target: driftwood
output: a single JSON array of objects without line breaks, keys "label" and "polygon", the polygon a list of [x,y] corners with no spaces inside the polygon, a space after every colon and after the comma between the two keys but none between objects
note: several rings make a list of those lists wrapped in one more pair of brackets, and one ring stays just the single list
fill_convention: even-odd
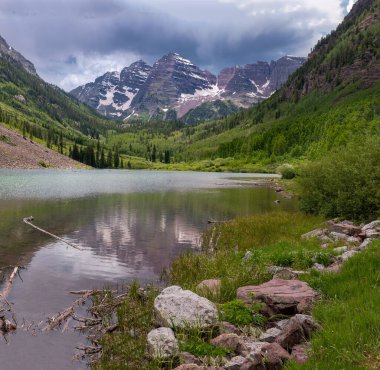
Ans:
[{"label": "driftwood", "polygon": [[64,243],[69,246],[79,250],[83,250],[81,248],[49,232],[33,224],[32,222],[34,219],[31,215],[30,217],[24,218],[23,221],[26,224],[45,234],[50,236]]},{"label": "driftwood", "polygon": [[87,291],[84,295],[75,301],[70,307],[66,308],[63,312],[58,314],[54,316],[48,320],[48,325],[43,329],[44,331],[53,329],[59,325],[64,321],[70,317],[72,317],[75,311],[75,307],[82,305],[90,296],[94,294],[94,292],[92,291]]},{"label": "driftwood", "polygon": [[224,220],[221,221],[209,219],[208,222],[210,224],[218,224],[227,223],[230,221]]},{"label": "driftwood", "polygon": [[6,299],[9,294],[13,281],[17,274],[19,270],[19,266],[15,266],[17,267],[14,267],[13,271],[10,276],[9,278],[4,285],[2,290],[0,293],[1,298],[2,298],[8,303],[6,300]]}]

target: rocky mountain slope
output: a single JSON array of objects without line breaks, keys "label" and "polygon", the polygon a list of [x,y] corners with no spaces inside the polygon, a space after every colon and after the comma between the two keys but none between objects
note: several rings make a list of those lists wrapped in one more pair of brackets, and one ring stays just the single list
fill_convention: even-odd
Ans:
[{"label": "rocky mountain slope", "polygon": [[[287,56],[271,63],[263,62],[223,69],[218,76],[200,69],[190,61],[175,53],[170,53],[159,60],[151,67],[142,61],[137,62],[119,72],[109,72],[98,78],[93,82],[75,89],[70,93],[82,102],[91,106],[107,117],[125,119],[136,117],[147,119],[172,120],[184,117],[191,110],[205,103],[219,101],[231,101],[226,105],[233,108],[226,113],[233,113],[240,107],[246,108],[269,97],[284,84],[290,75],[305,62],[305,58]],[[201,116],[202,119],[221,117],[214,114],[210,116]],[[195,122],[200,120],[194,111],[192,115]]]}]

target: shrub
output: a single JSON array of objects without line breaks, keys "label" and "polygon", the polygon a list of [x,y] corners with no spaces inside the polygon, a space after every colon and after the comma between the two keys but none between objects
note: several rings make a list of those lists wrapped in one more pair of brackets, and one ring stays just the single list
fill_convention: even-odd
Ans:
[{"label": "shrub", "polygon": [[359,221],[365,221],[375,219],[380,212],[380,139],[368,139],[360,143],[351,144],[344,150],[335,151],[330,155],[316,162],[308,164],[301,170],[299,179],[301,208],[306,212],[318,214],[328,217],[335,217],[346,218]]},{"label": "shrub", "polygon": [[296,175],[294,168],[290,165],[288,164],[284,164],[278,168],[278,171],[281,175],[283,179],[293,179]]},{"label": "shrub", "polygon": [[243,326],[253,324],[262,326],[266,323],[266,318],[262,315],[259,312],[262,307],[261,304],[256,304],[248,305],[241,300],[238,299],[219,305],[220,311],[220,321],[226,321],[234,325]]}]

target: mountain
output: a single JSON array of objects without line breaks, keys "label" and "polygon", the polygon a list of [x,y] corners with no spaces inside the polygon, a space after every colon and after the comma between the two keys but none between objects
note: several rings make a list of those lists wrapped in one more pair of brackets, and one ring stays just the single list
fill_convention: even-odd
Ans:
[{"label": "mountain", "polygon": [[17,62],[29,73],[37,77],[37,73],[35,68],[33,64],[18,52],[8,45],[8,44],[0,35],[0,57],[4,56],[8,56],[9,57],[13,60]]},{"label": "mountain", "polygon": [[[305,58],[287,56],[271,63],[263,62],[223,69],[217,77],[210,72],[202,70],[190,61],[176,53],[170,53],[159,60],[151,67],[142,61],[137,62],[126,68],[120,73],[116,72],[109,72],[98,78],[93,82],[77,88],[69,93],[82,102],[96,109],[102,114],[110,118],[116,118],[127,119],[131,117],[138,117],[149,120],[170,120],[181,119],[190,111],[207,102],[230,100],[224,107],[231,107],[226,114],[234,113],[241,107],[247,108],[271,96],[287,79],[291,74],[305,62]],[[213,113],[206,116],[203,108],[203,115],[196,117],[197,110],[192,113],[193,120],[210,119],[222,117]],[[129,79],[125,80],[124,70],[128,75]]]},{"label": "mountain", "polygon": [[[97,145],[96,141],[110,130],[118,130],[118,125],[103,118],[98,113],[55,86],[45,82],[38,76],[34,65],[11,47],[7,43],[4,39],[0,37],[0,122],[6,129],[10,129],[21,134],[26,139],[20,140],[16,137],[12,137],[4,134],[4,142],[12,142],[18,145],[3,145],[7,150],[9,160],[13,156],[14,164],[18,163],[21,153],[18,146],[34,148],[43,143],[45,150],[53,149],[68,156],[75,142],[83,154],[87,147],[93,147]],[[77,158],[85,161],[84,155]],[[31,153],[39,153],[42,151],[31,151]],[[31,140],[33,145],[29,145]]]}]

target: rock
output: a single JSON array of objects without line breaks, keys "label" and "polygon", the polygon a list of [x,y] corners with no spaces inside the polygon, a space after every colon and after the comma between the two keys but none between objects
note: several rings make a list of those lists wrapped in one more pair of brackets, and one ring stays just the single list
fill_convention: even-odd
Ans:
[{"label": "rock", "polygon": [[360,227],[356,226],[351,222],[347,221],[342,221],[344,222],[331,224],[331,230],[338,233],[347,235],[348,236],[356,236],[360,234],[362,230]]},{"label": "rock", "polygon": [[297,314],[289,320],[282,333],[277,337],[276,342],[282,346],[285,350],[291,350],[295,346],[299,344],[304,343],[310,336],[313,331],[319,329],[319,325],[315,322],[311,316],[305,315],[301,315]]},{"label": "rock", "polygon": [[246,361],[247,360],[243,357],[241,356],[237,356],[232,358],[224,365],[224,369],[229,370],[240,370],[243,365]]},{"label": "rock", "polygon": [[251,251],[247,251],[244,257],[243,258],[243,262],[247,262],[248,261],[253,257],[253,253]]},{"label": "rock", "polygon": [[314,270],[319,271],[320,271],[320,272],[325,270],[325,266],[321,264],[315,263],[314,264],[312,267]]},{"label": "rock", "polygon": [[252,300],[256,301],[260,301],[266,304],[265,312],[267,315],[280,314],[290,315],[299,312],[297,306],[302,302],[309,302],[310,306],[318,297],[318,293],[311,288],[307,283],[297,280],[292,280],[275,279],[258,286],[249,286],[237,288],[237,298],[242,300],[248,303],[252,303]]},{"label": "rock", "polygon": [[237,350],[241,342],[241,338],[236,334],[232,333],[230,334],[222,334],[215,338],[210,341],[212,345],[229,349],[233,351]]},{"label": "rock", "polygon": [[374,238],[372,239],[380,238],[380,231],[373,229],[369,229],[365,231],[365,237],[368,238]]},{"label": "rock", "polygon": [[343,247],[338,247],[333,249],[334,252],[338,253],[342,253],[347,252],[348,248],[347,246],[341,246]]},{"label": "rock", "polygon": [[223,334],[229,334],[233,333],[234,334],[241,335],[242,333],[242,331],[240,329],[233,325],[227,322],[222,322],[220,325],[220,333]]},{"label": "rock", "polygon": [[342,266],[342,263],[338,261],[339,262],[336,262],[329,266],[325,268],[325,272],[329,272],[336,273],[340,271]]},{"label": "rock", "polygon": [[202,365],[202,361],[192,354],[187,352],[183,352],[181,353],[180,353],[179,357],[182,364],[191,364]]},{"label": "rock", "polygon": [[210,280],[205,280],[203,281],[199,284],[198,285],[196,289],[200,294],[209,294],[217,296],[220,294],[221,284],[221,280],[219,279],[208,279]]},{"label": "rock", "polygon": [[155,298],[154,305],[155,314],[159,322],[163,325],[171,327],[186,328],[205,328],[215,325],[218,321],[218,311],[214,303],[190,291],[181,288],[177,286],[172,286],[165,289]]},{"label": "rock", "polygon": [[297,363],[302,365],[306,363],[308,359],[307,348],[307,344],[300,344],[302,345],[297,345],[293,347],[291,354],[291,359],[295,361]]},{"label": "rock", "polygon": [[267,268],[268,273],[272,275],[274,279],[281,279],[288,280],[297,279],[298,277],[298,275],[293,271],[289,268],[282,267],[276,266],[271,266]]},{"label": "rock", "polygon": [[352,257],[359,252],[355,250],[350,250],[337,257],[338,260],[342,262],[344,262],[351,258]]},{"label": "rock", "polygon": [[265,365],[265,369],[280,370],[284,365],[286,361],[290,359],[290,356],[288,352],[277,343],[270,343],[264,347],[262,351],[264,363]]},{"label": "rock", "polygon": [[323,245],[322,243],[321,248],[325,249],[329,247],[331,245],[327,243],[324,244]]},{"label": "rock", "polygon": [[334,240],[330,238],[330,237],[326,235],[323,235],[319,237],[320,241],[325,244],[327,244],[327,246],[330,244],[334,243]]},{"label": "rock", "polygon": [[246,357],[250,355],[253,356],[260,353],[261,353],[262,348],[268,343],[255,341],[251,338],[243,338],[238,347],[237,350],[238,353],[243,356]]},{"label": "rock", "polygon": [[367,239],[363,239],[365,240],[357,247],[357,250],[361,251],[367,249],[367,248],[369,245],[373,240],[374,239],[368,238]]},{"label": "rock", "polygon": [[274,323],[277,328],[281,330],[283,330],[288,323],[289,321],[289,319],[283,319],[285,320],[281,320]]},{"label": "rock", "polygon": [[176,355],[179,347],[177,339],[175,337],[173,330],[169,328],[161,328],[150,331],[147,337],[148,345],[148,350],[152,357],[156,359],[163,359],[172,357]]},{"label": "rock", "polygon": [[363,226],[361,230],[365,232],[366,231],[372,229],[376,230],[380,230],[380,220],[376,220],[372,222]]},{"label": "rock", "polygon": [[18,101],[23,104],[26,104],[26,100],[24,96],[22,95],[15,95],[14,98]]},{"label": "rock", "polygon": [[362,241],[363,240],[359,237],[352,236],[348,238],[347,241],[350,244],[360,244]]},{"label": "rock", "polygon": [[176,370],[205,370],[207,369],[203,366],[199,366],[196,364],[183,364],[173,369]]},{"label": "rock", "polygon": [[326,233],[328,231],[325,229],[318,229],[314,230],[302,235],[301,238],[304,239],[310,239],[320,237]]},{"label": "rock", "polygon": [[273,343],[277,337],[281,334],[281,329],[277,328],[278,327],[275,327],[271,328],[266,331],[260,336],[259,341],[271,343]]},{"label": "rock", "polygon": [[329,233],[329,237],[335,241],[346,241],[349,237],[349,236],[343,233],[333,231]]}]

